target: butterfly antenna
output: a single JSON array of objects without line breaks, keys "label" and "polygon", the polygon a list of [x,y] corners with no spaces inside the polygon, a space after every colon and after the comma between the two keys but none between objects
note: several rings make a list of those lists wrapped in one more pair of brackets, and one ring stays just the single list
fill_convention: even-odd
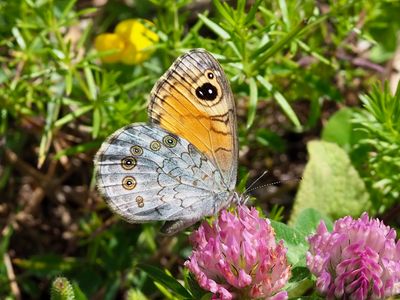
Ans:
[{"label": "butterfly antenna", "polygon": [[246,189],[246,192],[250,192],[260,188],[262,188],[266,187],[271,186],[282,183],[296,180],[297,181],[301,181],[302,179],[302,177],[300,177],[298,178],[293,179],[281,180],[277,181],[266,184],[253,188]]},{"label": "butterfly antenna", "polygon": [[251,183],[249,187],[247,187],[243,193],[244,194],[246,194],[252,187],[256,183],[264,176],[268,173],[268,171],[264,171],[255,181]]}]

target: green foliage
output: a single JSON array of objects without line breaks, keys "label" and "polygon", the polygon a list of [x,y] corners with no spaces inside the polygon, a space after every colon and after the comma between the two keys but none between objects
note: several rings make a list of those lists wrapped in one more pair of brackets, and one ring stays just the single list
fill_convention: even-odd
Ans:
[{"label": "green foliage", "polygon": [[364,184],[345,151],[335,144],[321,141],[308,142],[309,159],[304,172],[304,176],[300,184],[299,190],[296,197],[291,217],[291,222],[293,222],[301,211],[306,208],[315,208],[333,218],[338,218],[347,215],[358,216],[364,211],[368,211],[370,204],[369,197]]},{"label": "green foliage", "polygon": [[[9,10],[18,10],[19,14],[10,29],[12,34],[7,44],[8,52],[13,56],[1,58],[8,62],[9,67],[2,70],[3,87],[0,91],[1,107],[1,134],[8,136],[14,129],[12,123],[23,124],[38,116],[43,117],[40,121],[42,128],[38,157],[38,166],[43,165],[53,141],[58,132],[73,124],[80,124],[93,138],[104,137],[115,129],[131,122],[133,117],[144,120],[144,114],[140,111],[144,108],[143,87],[147,92],[152,86],[146,83],[151,75],[155,76],[151,69],[144,67],[124,72],[99,68],[95,61],[96,56],[92,53],[81,53],[82,47],[90,42],[90,33],[93,21],[89,21],[79,40],[72,43],[71,38],[62,35],[66,26],[77,25],[80,17],[93,13],[95,9],[86,9],[78,12],[74,10],[75,1],[61,2],[44,1],[40,2],[20,1],[12,1],[0,6],[1,12],[4,18]],[[97,148],[99,144],[88,141],[64,150],[62,154],[72,154]],[[128,98],[135,99],[132,103]],[[16,64],[20,68],[13,68]]]},{"label": "green foliage", "polygon": [[166,288],[164,296],[165,296],[169,299],[173,299],[169,292],[166,290],[171,290],[175,294],[185,299],[191,299],[192,297],[191,293],[186,290],[178,281],[169,274],[153,266],[142,264],[138,266],[147,273],[154,281],[157,285],[161,285],[165,290]]},{"label": "green foliage", "polygon": [[[14,298],[11,286],[15,282],[23,297],[39,298],[48,296],[51,284],[68,290],[72,287],[75,298],[127,299],[210,299],[211,295],[200,288],[195,280],[182,266],[190,251],[186,234],[170,238],[157,235],[159,224],[127,225],[112,217],[94,191],[94,179],[90,180],[93,154],[105,137],[118,128],[133,122],[146,121],[146,101],[153,85],[176,57],[190,48],[204,47],[217,57],[229,77],[238,106],[239,137],[243,152],[251,151],[249,157],[241,156],[239,191],[243,191],[257,169],[274,168],[274,154],[289,161],[286,171],[304,163],[292,157],[306,147],[295,144],[289,137],[301,134],[301,142],[318,137],[320,124],[326,124],[322,132],[322,140],[338,143],[349,155],[329,143],[309,143],[310,156],[293,211],[291,227],[283,223],[288,216],[287,202],[275,204],[260,201],[260,210],[268,211],[279,240],[284,239],[294,275],[286,288],[293,299],[317,299],[316,296],[303,296],[312,286],[312,277],[305,267],[306,238],[323,218],[330,227],[332,223],[324,214],[334,218],[347,214],[357,215],[370,206],[369,197],[375,212],[383,213],[399,201],[400,91],[392,97],[386,87],[382,92],[377,86],[369,93],[370,84],[382,75],[356,64],[359,58],[365,60],[367,55],[355,49],[359,43],[370,42],[372,61],[383,62],[392,57],[397,45],[394,37],[400,26],[400,19],[394,17],[400,5],[394,1],[330,1],[326,2],[281,0],[277,1],[236,1],[233,7],[227,1],[213,0],[211,7],[197,7],[195,1],[181,0],[108,1],[103,7],[85,8],[86,2],[71,0],[18,0],[0,2],[0,196],[0,217],[2,228],[0,248],[0,298]],[[98,53],[93,50],[93,39],[98,33],[111,32],[119,21],[135,17],[150,19],[156,25],[160,39],[151,58],[140,65],[101,64]],[[360,93],[364,109],[347,108],[349,95]],[[38,241],[30,252],[23,247],[27,235]],[[3,262],[9,256],[17,278],[9,279],[10,267]],[[34,201],[38,203],[31,211],[25,211]],[[333,114],[337,103],[344,108]],[[41,192],[43,196],[37,201],[35,197]],[[326,123],[325,117],[334,114]]]},{"label": "green foliage", "polygon": [[373,207],[375,212],[382,212],[397,203],[400,192],[399,186],[400,180],[399,174],[400,160],[399,156],[400,150],[400,128],[399,124],[400,110],[400,101],[399,90],[392,96],[386,83],[382,89],[377,85],[374,86],[370,94],[359,96],[363,105],[363,109],[355,109],[345,108],[335,113],[329,120],[325,126],[322,134],[322,138],[327,141],[334,142],[340,146],[348,152],[351,158],[353,164],[358,170],[368,189]]},{"label": "green foliage", "polygon": [[[261,5],[262,1],[258,0],[247,12],[245,8],[246,1],[238,1],[236,9],[232,8],[225,2],[219,0],[215,0],[214,4],[218,12],[222,17],[221,22],[217,23],[201,13],[199,17],[204,23],[208,27],[224,42],[222,45],[227,45],[219,52],[226,53],[221,59],[222,61],[226,60],[230,62],[230,66],[234,68],[231,72],[235,73],[234,81],[237,79],[239,84],[245,82],[248,84],[249,88],[247,92],[249,96],[248,110],[246,127],[248,128],[253,124],[255,116],[257,103],[259,98],[258,88],[262,87],[268,93],[274,96],[277,102],[297,129],[300,130],[301,126],[299,120],[286,99],[279,91],[274,91],[271,85],[264,76],[270,68],[269,60],[272,56],[281,51],[304,29],[307,23],[305,20],[297,21],[298,25],[289,30],[286,27],[282,30],[272,33],[271,21],[272,12]],[[259,13],[263,20],[257,20],[254,16]],[[216,45],[209,45],[212,47],[218,46],[218,41],[215,39]],[[279,22],[277,19],[272,22]],[[276,36],[281,37],[277,39]]]},{"label": "green foliage", "polygon": [[291,278],[286,286],[290,299],[304,295],[304,293],[312,287],[313,283],[311,273],[306,267],[306,263],[305,256],[308,249],[307,237],[315,232],[315,230],[322,219],[328,228],[332,229],[332,220],[314,209],[304,209],[298,216],[295,224],[291,226],[275,221],[270,221],[276,233],[276,240],[278,241],[283,240],[285,245],[287,248],[287,257],[292,266],[292,274]]},{"label": "green foliage", "polygon": [[351,121],[353,117],[353,110],[349,108],[345,107],[334,114],[328,121],[325,125],[323,129],[321,137],[324,141],[336,143],[345,150],[349,153],[356,140],[358,131],[354,131],[354,125]]},{"label": "green foliage", "polygon": [[362,95],[361,98],[364,108],[355,115],[353,122],[359,126],[364,136],[354,147],[355,151],[363,149],[367,158],[360,167],[362,171],[362,175],[369,189],[374,207],[377,211],[381,212],[398,202],[400,195],[400,99],[400,87],[394,95],[391,95],[387,83],[382,91],[378,86],[375,86],[369,95]]},{"label": "green foliage", "polygon": [[328,229],[332,229],[332,222],[330,218],[315,209],[307,208],[300,212],[292,226],[287,225],[283,223],[271,220],[271,223],[276,233],[276,240],[278,241],[283,240],[288,250],[287,256],[290,263],[295,267],[305,267],[306,264],[305,259],[305,255],[308,248],[308,244],[306,240],[306,237],[314,233],[316,228],[321,220],[324,221]]}]

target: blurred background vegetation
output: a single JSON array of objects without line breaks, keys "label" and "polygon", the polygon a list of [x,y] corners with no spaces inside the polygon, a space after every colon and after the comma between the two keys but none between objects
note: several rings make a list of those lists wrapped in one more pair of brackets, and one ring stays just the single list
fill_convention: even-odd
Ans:
[{"label": "blurred background vegetation", "polygon": [[[177,56],[192,48],[205,48],[217,57],[230,80],[237,104],[240,147],[239,190],[252,182],[265,171],[269,171],[256,185],[269,185],[253,191],[253,202],[274,220],[288,220],[308,156],[307,142],[320,139],[337,144],[345,151],[365,186],[371,214],[378,215],[385,223],[400,227],[400,92],[395,95],[400,69],[400,1],[351,1],[239,0],[235,1],[183,0],[90,0],[17,0],[0,2],[0,174],[0,298],[21,299],[49,297],[50,283],[56,276],[65,275],[91,299],[116,299],[128,294],[131,299],[175,299],[136,265],[146,263],[166,269],[177,278],[182,278],[182,265],[190,251],[185,232],[173,237],[160,237],[157,233],[160,224],[130,225],[113,216],[95,190],[92,159],[101,142],[115,130],[130,123],[147,120],[147,99],[152,86]],[[131,18],[150,19],[159,38],[151,47],[152,55],[135,65],[101,63],[101,54],[94,49],[94,38],[102,33],[112,32],[119,22]]]}]

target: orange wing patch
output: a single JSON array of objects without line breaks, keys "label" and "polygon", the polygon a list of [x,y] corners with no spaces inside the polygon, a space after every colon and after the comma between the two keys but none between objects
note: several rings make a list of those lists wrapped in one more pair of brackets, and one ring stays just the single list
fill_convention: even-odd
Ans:
[{"label": "orange wing patch", "polygon": [[189,141],[198,149],[215,162],[228,162],[224,165],[220,164],[219,166],[224,172],[228,169],[233,158],[233,152],[231,148],[232,142],[232,133],[227,126],[223,115],[213,116],[211,119],[210,115],[203,111],[201,111],[194,105],[181,96],[175,94],[172,96],[166,96],[164,101],[161,102],[162,106],[158,105],[152,108],[156,115],[155,120],[161,127]]}]

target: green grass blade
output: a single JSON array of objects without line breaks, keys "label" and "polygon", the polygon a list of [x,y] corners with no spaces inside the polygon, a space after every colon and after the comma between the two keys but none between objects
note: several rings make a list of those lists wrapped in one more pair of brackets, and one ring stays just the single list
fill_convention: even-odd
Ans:
[{"label": "green grass blade", "polygon": [[42,135],[39,148],[38,161],[38,169],[42,166],[45,160],[52,141],[53,133],[54,123],[58,116],[60,110],[61,104],[60,99],[53,99],[47,103],[47,111],[46,122],[43,135]]},{"label": "green grass blade", "polygon": [[164,271],[158,268],[151,265],[143,264],[139,264],[138,267],[139,268],[145,272],[154,280],[171,290],[178,295],[182,296],[182,297],[191,299],[193,297],[192,296],[185,287],[182,286],[176,279],[169,275]]},{"label": "green grass blade", "polygon": [[204,23],[207,27],[208,27],[215,33],[223,39],[226,40],[230,39],[230,34],[226,31],[220,26],[205,16],[206,15],[199,14],[198,16]]},{"label": "green grass blade", "polygon": [[250,98],[249,104],[247,117],[247,121],[246,125],[247,129],[250,128],[254,121],[255,116],[256,112],[256,109],[258,101],[258,91],[256,82],[254,78],[250,78],[249,81],[249,100]]},{"label": "green grass blade", "polygon": [[225,21],[231,25],[231,26],[235,26],[235,21],[231,16],[227,9],[227,7],[222,4],[220,0],[213,0],[213,3],[218,12],[220,13],[224,20]]},{"label": "green grass blade", "polygon": [[301,22],[281,39],[268,49],[265,53],[261,54],[259,59],[256,60],[254,66],[259,66],[263,64],[271,57],[279,51],[288,43],[298,35],[303,28],[307,25],[308,21],[305,19]]},{"label": "green grass blade", "polygon": [[97,99],[97,90],[95,82],[92,71],[89,66],[85,66],[84,68],[84,72],[88,89],[89,95],[88,95],[90,100],[94,100]]},{"label": "green grass blade", "polygon": [[259,75],[256,77],[259,83],[270,92],[272,93],[274,98],[277,102],[286,115],[291,121],[294,125],[296,129],[296,130],[300,131],[302,130],[302,126],[297,116],[288,102],[284,96],[279,92],[274,90],[271,84],[263,77]]},{"label": "green grass blade", "polygon": [[93,105],[86,105],[84,106],[83,106],[59,119],[54,123],[54,127],[59,128],[70,122],[93,109]]}]

